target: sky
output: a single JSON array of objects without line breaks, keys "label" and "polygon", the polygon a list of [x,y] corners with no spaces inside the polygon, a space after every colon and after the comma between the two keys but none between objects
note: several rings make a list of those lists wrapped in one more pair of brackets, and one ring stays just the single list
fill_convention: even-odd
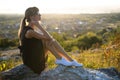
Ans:
[{"label": "sky", "polygon": [[120,0],[1,0],[0,3],[0,14],[24,14],[25,10],[29,7],[31,7],[35,6],[39,8],[40,9],[40,13],[66,13],[71,14],[69,13],[73,14],[86,13],[107,13],[116,12],[120,12]]}]

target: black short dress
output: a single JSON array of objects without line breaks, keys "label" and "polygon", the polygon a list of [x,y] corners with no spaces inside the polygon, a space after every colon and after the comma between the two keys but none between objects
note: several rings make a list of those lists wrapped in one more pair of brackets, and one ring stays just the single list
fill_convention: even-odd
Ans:
[{"label": "black short dress", "polygon": [[21,47],[21,51],[23,62],[23,63],[35,72],[35,73],[40,74],[45,68],[45,60],[46,62],[45,57],[44,49],[43,45],[42,40],[34,38],[26,38],[25,35],[27,31],[31,29],[32,31],[33,29],[27,26],[25,27],[24,28],[24,29],[21,35],[21,43],[22,43]]}]

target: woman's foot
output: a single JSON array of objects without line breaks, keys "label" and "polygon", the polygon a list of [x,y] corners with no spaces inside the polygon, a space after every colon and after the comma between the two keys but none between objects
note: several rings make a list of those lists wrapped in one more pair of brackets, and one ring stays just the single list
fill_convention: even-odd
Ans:
[{"label": "woman's foot", "polygon": [[56,59],[56,63],[55,61],[56,64],[61,64],[65,66],[72,66],[72,63],[69,61],[68,61],[62,57],[61,59]]},{"label": "woman's foot", "polygon": [[75,60],[73,60],[72,62],[71,60],[72,66],[77,66],[82,67],[84,65],[80,63],[79,63]]}]

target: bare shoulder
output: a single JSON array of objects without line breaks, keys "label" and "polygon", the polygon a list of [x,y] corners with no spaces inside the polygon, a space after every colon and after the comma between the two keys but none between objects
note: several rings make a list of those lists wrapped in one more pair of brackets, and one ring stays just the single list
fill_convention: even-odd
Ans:
[{"label": "bare shoulder", "polygon": [[46,37],[45,36],[40,34],[37,32],[33,30],[28,30],[25,35],[26,38],[33,38],[42,39],[46,39]]},{"label": "bare shoulder", "polygon": [[28,30],[25,35],[26,38],[32,38],[32,33],[33,35],[35,31],[33,30]]}]

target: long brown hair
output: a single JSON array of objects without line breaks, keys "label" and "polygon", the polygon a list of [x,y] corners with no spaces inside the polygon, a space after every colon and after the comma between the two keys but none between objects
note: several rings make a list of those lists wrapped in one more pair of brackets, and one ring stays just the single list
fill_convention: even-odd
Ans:
[{"label": "long brown hair", "polygon": [[20,26],[18,32],[18,37],[20,41],[21,41],[20,37],[26,25],[26,22],[30,23],[28,22],[32,21],[30,20],[30,16],[34,16],[34,15],[38,14],[39,10],[37,7],[28,7],[30,8],[26,9],[24,18],[21,20]]}]

